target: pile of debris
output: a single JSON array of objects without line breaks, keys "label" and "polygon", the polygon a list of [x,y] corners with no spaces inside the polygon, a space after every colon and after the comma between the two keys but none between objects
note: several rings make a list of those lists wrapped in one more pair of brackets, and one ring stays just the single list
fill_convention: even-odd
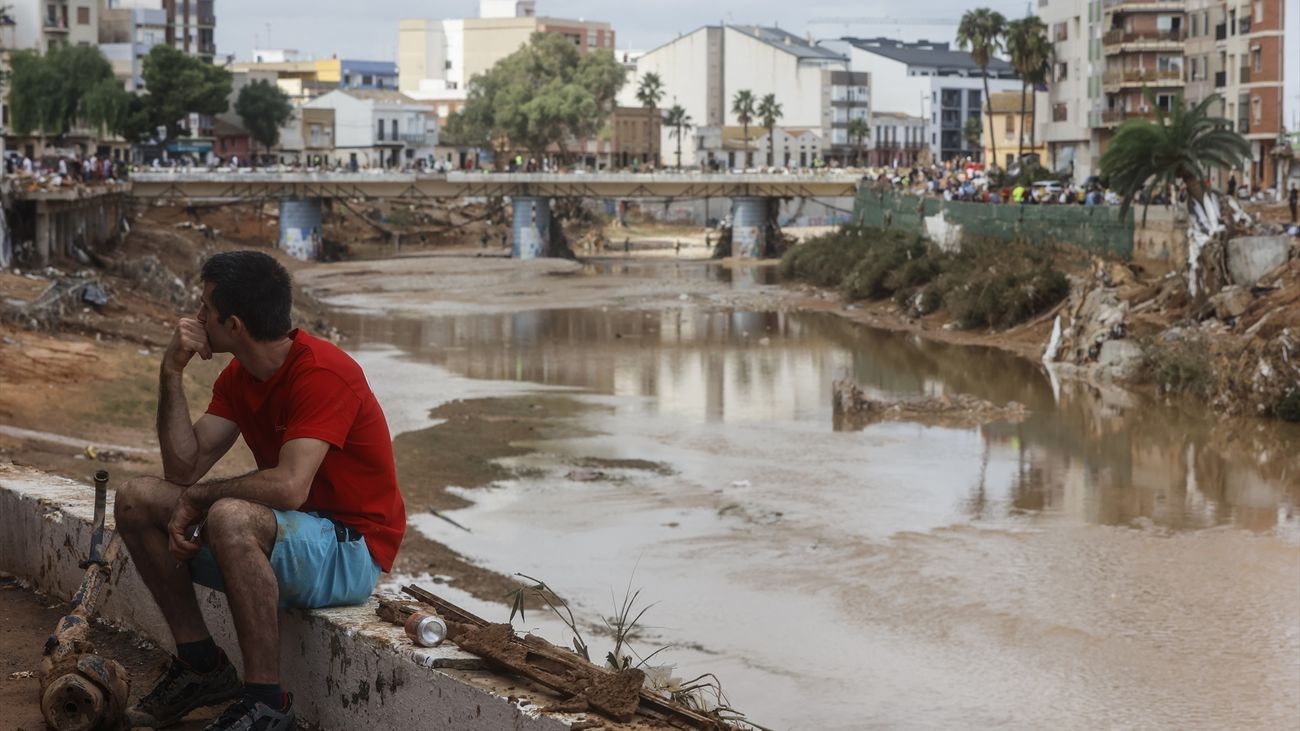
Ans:
[{"label": "pile of debris", "polygon": [[1014,401],[999,405],[968,394],[943,395],[934,397],[888,401],[870,398],[857,383],[846,380],[836,380],[833,384],[833,410],[836,429],[856,429],[879,421],[910,421],[928,425],[967,428],[993,422],[1006,422],[1017,423],[1027,418],[1028,410],[1024,405]]},{"label": "pile of debris", "polygon": [[[1150,382],[1164,393],[1181,393],[1208,400],[1220,413],[1284,416],[1279,405],[1300,395],[1300,238],[1275,232],[1276,226],[1261,226],[1233,200],[1209,195],[1194,217],[1189,232],[1189,267],[1153,282],[1143,281],[1140,267],[1098,260],[1089,275],[1072,281],[1072,294],[1059,312],[1043,361],[1098,381]],[[1168,368],[1164,361],[1171,357],[1179,360]]]},{"label": "pile of debris", "polygon": [[[465,651],[479,656],[495,669],[524,678],[560,695],[562,701],[542,711],[564,713],[593,712],[617,722],[650,721],[661,727],[713,730],[756,728],[751,724],[723,709],[705,711],[676,702],[672,697],[647,687],[647,672],[635,667],[613,670],[595,665],[573,651],[559,647],[533,634],[518,636],[510,624],[490,622],[417,586],[406,586],[401,590],[415,602],[381,596],[376,613],[386,621],[406,626],[411,635],[411,617],[436,616],[446,628],[445,638]],[[581,728],[600,727],[602,723],[582,722]]]}]

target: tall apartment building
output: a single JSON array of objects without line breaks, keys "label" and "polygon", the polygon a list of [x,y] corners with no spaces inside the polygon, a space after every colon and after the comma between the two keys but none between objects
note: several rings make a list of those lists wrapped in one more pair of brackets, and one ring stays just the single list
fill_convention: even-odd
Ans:
[{"label": "tall apartment building", "polygon": [[[1288,45],[1286,24],[1300,24],[1300,8],[1294,0],[1273,0],[1187,0],[1188,41],[1186,45],[1188,98],[1200,100],[1213,93],[1223,97],[1212,111],[1230,120],[1252,146],[1249,166],[1240,177],[1254,189],[1279,185],[1278,172],[1273,152],[1282,134],[1300,129],[1300,99],[1287,99],[1287,86],[1295,87],[1295,79],[1288,79],[1288,57],[1291,75],[1295,74],[1300,61],[1300,50],[1294,37]],[[1288,9],[1296,17],[1286,17]]]},{"label": "tall apartment building", "polygon": [[[1186,103],[1195,103],[1217,93],[1222,98],[1210,111],[1227,119],[1251,144],[1250,161],[1237,177],[1255,188],[1280,185],[1274,151],[1281,136],[1300,128],[1300,48],[1300,2],[1288,0],[1039,0],[1038,10],[1055,45],[1055,63],[1045,106],[1037,111],[1043,119],[1049,165],[1058,170],[1072,170],[1077,182],[1099,172],[1099,159],[1116,128],[1130,119],[1154,119],[1158,108],[1168,109],[1181,93]],[[1287,18],[1288,2],[1295,17]]]},{"label": "tall apartment building", "polygon": [[166,42],[178,49],[212,63],[216,53],[215,41],[214,37],[216,21],[214,9],[214,0],[161,0],[162,9],[166,12],[167,21]]},{"label": "tall apartment building", "polygon": [[1054,49],[1054,59],[1046,95],[1038,95],[1035,112],[1046,148],[1045,165],[1051,169],[1072,174],[1075,181],[1081,182],[1098,173],[1104,133],[1103,120],[1106,58],[1103,52],[1103,6],[1114,0],[1038,0],[1037,14],[1047,27]]}]

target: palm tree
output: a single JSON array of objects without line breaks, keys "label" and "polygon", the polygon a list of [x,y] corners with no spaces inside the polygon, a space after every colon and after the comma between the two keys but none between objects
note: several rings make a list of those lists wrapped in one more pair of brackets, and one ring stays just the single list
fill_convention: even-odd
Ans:
[{"label": "palm tree", "polygon": [[749,149],[748,126],[753,120],[755,113],[755,100],[751,91],[747,89],[741,89],[734,95],[731,112],[736,115],[738,120],[742,124],[743,130],[744,158],[742,168],[749,168]]},{"label": "palm tree", "polygon": [[652,120],[657,116],[653,113],[657,108],[664,95],[662,80],[658,74],[653,72],[648,72],[641,78],[635,95],[637,99],[648,112],[647,117],[647,156],[655,148],[652,139],[654,132]]},{"label": "palm tree", "polygon": [[[990,129],[992,129],[992,106],[987,104],[990,95],[988,81],[987,68],[995,53],[1002,48],[1002,37],[1006,28],[1006,19],[999,13],[986,8],[977,8],[966,12],[961,19],[956,37],[959,48],[969,52],[972,60],[981,70],[983,78],[984,98],[988,112]],[[991,152],[994,159],[989,163],[996,165],[997,153],[995,140],[991,140]]]},{"label": "palm tree", "polygon": [[767,94],[762,99],[756,109],[756,113],[767,130],[769,143],[768,160],[768,167],[774,167],[774,133],[776,124],[783,116],[782,105],[777,102],[774,94]]},{"label": "palm tree", "polygon": [[681,105],[675,103],[666,113],[664,117],[664,123],[673,129],[670,133],[676,140],[676,168],[681,169],[681,144],[684,130],[691,128],[693,123],[692,119]]},{"label": "palm tree", "polygon": [[870,134],[870,126],[868,122],[865,118],[852,118],[847,125],[847,135],[850,140],[855,141],[856,148],[855,155],[855,164],[862,167],[862,157],[864,141]]},{"label": "palm tree", "polygon": [[1220,101],[1219,95],[1211,95],[1188,110],[1181,95],[1176,96],[1169,110],[1161,109],[1155,102],[1153,93],[1149,89],[1145,91],[1150,107],[1156,108],[1156,121],[1130,120],[1118,129],[1101,159],[1101,174],[1109,178],[1111,187],[1123,196],[1120,212],[1121,218],[1128,212],[1135,197],[1144,191],[1148,203],[1155,192],[1182,180],[1188,192],[1188,207],[1195,217],[1197,207],[1205,205],[1205,181],[1211,167],[1228,169],[1241,165],[1249,155],[1249,143],[1233,129],[1229,120],[1208,115],[1210,106]]},{"label": "palm tree", "polygon": [[1024,156],[1024,133],[1026,122],[1026,91],[1031,86],[1037,86],[1038,79],[1046,74],[1041,71],[1049,63],[1052,47],[1047,35],[1047,27],[1039,17],[1031,15],[1021,19],[1009,21],[1006,30],[1006,49],[1010,57],[1011,66],[1021,75],[1022,85],[1020,120],[1020,130],[1017,159]]}]

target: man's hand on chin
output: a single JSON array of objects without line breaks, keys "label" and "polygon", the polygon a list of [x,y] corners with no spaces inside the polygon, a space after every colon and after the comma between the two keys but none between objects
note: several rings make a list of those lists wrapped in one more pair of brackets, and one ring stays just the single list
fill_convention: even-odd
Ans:
[{"label": "man's hand on chin", "polygon": [[174,373],[182,372],[196,353],[204,360],[212,359],[211,348],[204,325],[195,318],[186,317],[179,320],[163,359],[164,368]]}]

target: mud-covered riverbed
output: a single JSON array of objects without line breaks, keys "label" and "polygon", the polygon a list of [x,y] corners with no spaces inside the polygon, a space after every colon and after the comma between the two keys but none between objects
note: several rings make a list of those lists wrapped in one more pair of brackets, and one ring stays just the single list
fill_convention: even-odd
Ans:
[{"label": "mud-covered riverbed", "polygon": [[[1050,377],[1039,365],[1004,352],[951,346],[865,328],[830,314],[802,312],[755,270],[723,271],[705,263],[487,265],[411,260],[395,281],[381,271],[318,270],[334,302],[353,308],[337,317],[388,412],[417,530],[408,569],[432,575],[504,619],[503,577],[518,571],[544,579],[569,598],[598,654],[609,648],[598,629],[630,581],[653,606],[637,646],[644,654],[669,644],[653,661],[673,663],[682,678],[714,671],[733,705],[773,728],[956,727],[1285,727],[1300,715],[1300,494],[1295,428],[1261,422],[1223,422]],[[882,399],[958,392],[1028,406],[1024,422],[961,429],[880,422],[857,432],[834,430],[830,384],[846,376]],[[559,626],[530,611],[527,624],[556,634]],[[420,511],[437,509],[472,532]],[[448,547],[424,555],[417,543]]]}]

